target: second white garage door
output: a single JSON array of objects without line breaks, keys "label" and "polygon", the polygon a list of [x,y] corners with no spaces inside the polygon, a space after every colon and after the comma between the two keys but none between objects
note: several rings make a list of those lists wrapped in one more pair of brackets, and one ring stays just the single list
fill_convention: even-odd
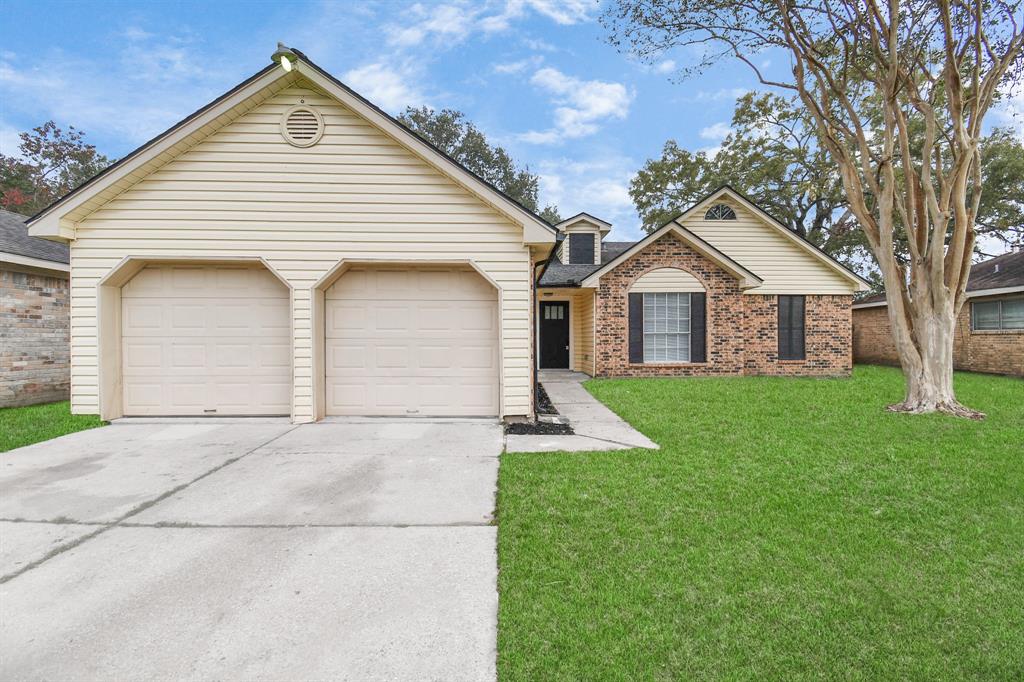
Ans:
[{"label": "second white garage door", "polygon": [[139,272],[122,289],[123,414],[169,416],[194,415],[288,415],[291,410],[291,355],[289,290],[263,267],[220,265],[150,265]]},{"label": "second white garage door", "polygon": [[326,414],[330,415],[483,416],[496,416],[499,411],[498,291],[471,268],[445,267],[359,267],[350,269],[325,293]]}]

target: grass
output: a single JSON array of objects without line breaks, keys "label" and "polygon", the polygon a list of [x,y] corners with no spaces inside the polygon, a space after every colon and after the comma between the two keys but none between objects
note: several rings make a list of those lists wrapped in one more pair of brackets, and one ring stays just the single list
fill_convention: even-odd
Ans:
[{"label": "grass", "polygon": [[63,435],[104,425],[97,415],[71,415],[68,401],[44,404],[22,407],[4,408],[0,409],[0,452],[5,452],[16,448],[51,439]]},{"label": "grass", "polygon": [[1021,679],[1024,675],[1024,381],[965,373],[956,377],[957,394],[964,403],[988,413],[986,421],[886,413],[883,407],[902,398],[902,378],[897,369],[859,366],[850,380],[766,378],[594,380],[586,388],[662,447],[660,451],[503,455],[499,480],[499,672],[502,680],[751,679]]}]

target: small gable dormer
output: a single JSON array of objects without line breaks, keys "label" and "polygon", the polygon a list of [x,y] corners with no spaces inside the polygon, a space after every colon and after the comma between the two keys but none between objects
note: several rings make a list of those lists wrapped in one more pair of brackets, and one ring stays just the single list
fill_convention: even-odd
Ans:
[{"label": "small gable dormer", "polygon": [[601,264],[601,242],[611,229],[611,224],[585,213],[580,213],[559,223],[555,227],[564,237],[557,253],[559,260],[564,264]]}]

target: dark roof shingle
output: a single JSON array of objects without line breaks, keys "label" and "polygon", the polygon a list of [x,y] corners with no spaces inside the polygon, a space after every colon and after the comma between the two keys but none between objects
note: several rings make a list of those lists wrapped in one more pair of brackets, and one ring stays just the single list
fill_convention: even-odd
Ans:
[{"label": "dark roof shingle", "polygon": [[25,222],[29,219],[25,216],[0,209],[0,253],[4,253],[67,264],[69,263],[69,250],[67,245],[35,237],[29,235]]},{"label": "dark roof shingle", "polygon": [[541,275],[538,286],[545,287],[555,287],[578,286],[580,282],[595,271],[633,246],[637,242],[614,242],[602,241],[601,248],[601,264],[563,264],[554,253],[549,263]]}]

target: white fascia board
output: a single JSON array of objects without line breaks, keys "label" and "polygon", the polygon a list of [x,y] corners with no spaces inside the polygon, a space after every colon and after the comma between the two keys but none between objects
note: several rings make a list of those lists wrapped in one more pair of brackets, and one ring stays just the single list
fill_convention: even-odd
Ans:
[{"label": "white fascia board", "polygon": [[71,272],[69,264],[37,258],[30,257],[4,252],[0,252],[0,263],[4,263],[50,270],[65,273]]}]

